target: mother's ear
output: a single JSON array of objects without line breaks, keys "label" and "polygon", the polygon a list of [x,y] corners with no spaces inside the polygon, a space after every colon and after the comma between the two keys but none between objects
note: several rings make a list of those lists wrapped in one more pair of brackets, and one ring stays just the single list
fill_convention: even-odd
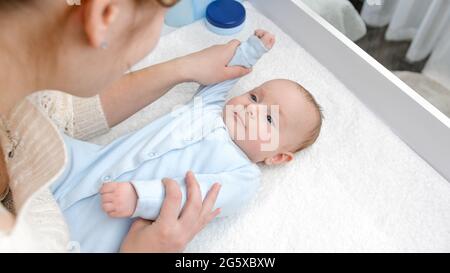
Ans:
[{"label": "mother's ear", "polygon": [[82,6],[84,15],[84,23],[85,31],[89,42],[94,48],[106,47],[108,42],[107,39],[108,33],[119,12],[119,8],[116,1],[106,0],[91,0],[87,1],[84,1]]}]

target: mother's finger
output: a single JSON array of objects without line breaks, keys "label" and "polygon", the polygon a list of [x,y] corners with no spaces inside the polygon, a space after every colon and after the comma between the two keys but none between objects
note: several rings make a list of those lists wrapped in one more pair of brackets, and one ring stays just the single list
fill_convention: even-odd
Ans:
[{"label": "mother's finger", "polygon": [[129,230],[129,233],[135,232],[150,226],[155,222],[153,221],[140,218],[139,218],[133,222]]},{"label": "mother's finger", "polygon": [[239,77],[242,77],[252,72],[252,70],[253,69],[239,66],[229,66],[231,67],[227,67],[225,71],[225,75],[226,77],[231,79]]},{"label": "mother's finger", "polygon": [[202,213],[201,211],[202,217],[204,217],[210,214],[215,205],[216,202],[221,188],[221,186],[219,183],[215,183],[211,188],[205,198],[203,202]]},{"label": "mother's finger", "polygon": [[204,217],[206,218],[203,221],[203,226],[200,227],[200,231],[202,229],[210,222],[221,213],[221,209],[219,208],[218,208]]},{"label": "mother's finger", "polygon": [[228,50],[232,52],[230,53],[235,53],[236,49],[240,46],[241,42],[239,40],[235,39],[232,40],[227,43]]},{"label": "mother's finger", "polygon": [[171,179],[166,178],[162,181],[165,187],[165,198],[163,202],[162,207],[160,211],[160,214],[157,220],[162,221],[167,223],[176,222],[178,218],[180,211],[182,195],[180,188],[177,182]]},{"label": "mother's finger", "polygon": [[217,183],[213,185],[213,186],[208,193],[204,201],[203,202],[203,206],[200,218],[199,224],[197,227],[197,232],[199,232],[210,222],[221,213],[221,209],[217,208],[216,210],[212,211],[214,207],[218,197],[220,191],[221,185]]},{"label": "mother's finger", "polygon": [[184,224],[184,225],[188,224],[192,224],[196,222],[201,212],[202,208],[202,197],[200,187],[193,173],[189,171],[186,176],[187,194],[187,199],[184,207],[181,214],[180,219]]}]

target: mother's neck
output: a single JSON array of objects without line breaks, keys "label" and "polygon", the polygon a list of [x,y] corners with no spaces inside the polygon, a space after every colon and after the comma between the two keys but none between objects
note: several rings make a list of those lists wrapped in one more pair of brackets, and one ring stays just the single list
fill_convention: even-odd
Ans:
[{"label": "mother's neck", "polygon": [[43,44],[46,38],[42,33],[37,33],[38,26],[34,19],[24,20],[22,15],[18,15],[23,18],[16,18],[1,15],[0,22],[0,27],[3,29],[0,33],[0,114],[5,117],[8,117],[12,109],[27,96],[34,92],[42,89],[47,84],[44,80],[49,73],[50,63],[48,54],[53,50],[50,48],[44,49],[49,44]]},{"label": "mother's neck", "polygon": [[0,110],[0,115],[6,118],[8,117],[12,109],[27,96],[37,89],[30,78],[30,74],[27,74],[27,70],[21,70],[17,64],[5,62],[0,53]]}]

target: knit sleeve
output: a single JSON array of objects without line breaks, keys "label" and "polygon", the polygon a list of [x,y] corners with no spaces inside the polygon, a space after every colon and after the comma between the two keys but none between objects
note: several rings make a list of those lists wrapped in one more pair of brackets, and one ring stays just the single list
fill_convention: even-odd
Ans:
[{"label": "knit sleeve", "polygon": [[82,140],[88,140],[94,137],[107,133],[110,129],[107,122],[101,103],[99,96],[87,98],[81,98],[57,91],[43,91],[32,95],[30,99],[43,113],[47,115],[58,128],[66,134],[75,138]]}]

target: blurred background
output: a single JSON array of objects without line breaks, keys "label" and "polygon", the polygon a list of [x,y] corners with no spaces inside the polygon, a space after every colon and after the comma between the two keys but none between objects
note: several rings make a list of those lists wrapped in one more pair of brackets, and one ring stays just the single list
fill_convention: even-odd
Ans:
[{"label": "blurred background", "polygon": [[293,0],[303,2],[320,15],[378,61],[401,79],[417,92],[450,118],[450,0]]}]

